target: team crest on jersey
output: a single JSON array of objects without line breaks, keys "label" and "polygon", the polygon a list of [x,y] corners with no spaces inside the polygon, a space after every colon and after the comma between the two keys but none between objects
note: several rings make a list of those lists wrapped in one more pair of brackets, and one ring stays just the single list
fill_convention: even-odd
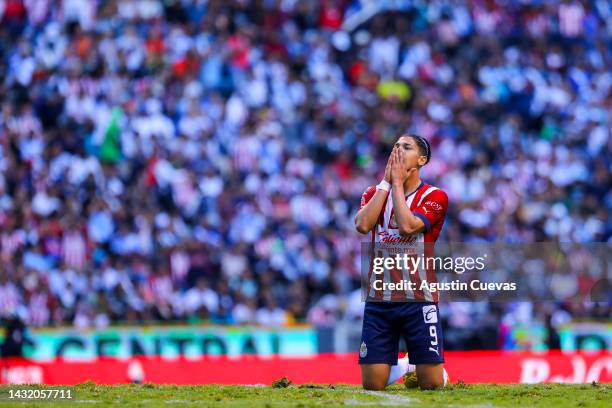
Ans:
[{"label": "team crest on jersey", "polygon": [[423,306],[423,309],[422,307],[424,322],[427,323],[432,323],[434,324],[438,322],[438,317],[436,311],[436,306],[434,305],[429,305],[427,306]]},{"label": "team crest on jersey", "polygon": [[367,356],[367,347],[365,342],[362,342],[360,347],[359,354],[361,358],[363,358]]}]

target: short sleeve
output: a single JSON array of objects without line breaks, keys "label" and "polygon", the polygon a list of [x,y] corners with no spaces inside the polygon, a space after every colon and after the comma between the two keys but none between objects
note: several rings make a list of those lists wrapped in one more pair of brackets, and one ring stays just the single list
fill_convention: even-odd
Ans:
[{"label": "short sleeve", "polygon": [[362,195],[360,205],[360,210],[370,201],[375,194],[376,192],[376,186],[369,186]]},{"label": "short sleeve", "polygon": [[425,232],[429,231],[433,226],[439,222],[444,220],[448,205],[448,195],[442,190],[439,189],[432,192],[423,199],[419,206],[412,211],[414,215],[422,219],[425,225]]}]

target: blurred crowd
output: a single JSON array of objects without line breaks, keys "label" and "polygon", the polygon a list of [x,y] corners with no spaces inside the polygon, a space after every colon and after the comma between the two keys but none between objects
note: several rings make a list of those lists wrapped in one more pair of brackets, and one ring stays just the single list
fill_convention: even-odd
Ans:
[{"label": "blurred crowd", "polygon": [[[604,0],[582,1],[510,0],[362,2],[338,0],[305,1],[285,0],[0,0],[0,315],[18,314],[31,326],[70,324],[79,327],[103,327],[115,321],[204,321],[277,325],[307,322],[322,325],[360,318],[359,269],[360,238],[352,223],[362,192],[381,178],[393,142],[404,132],[418,133],[432,142],[432,160],[421,172],[423,180],[447,190],[451,207],[440,239],[455,242],[611,242],[611,213],[612,5]],[[549,318],[562,311],[560,321],[594,315],[592,304],[568,304],[543,310],[523,305],[496,305],[497,323]],[[473,327],[493,306],[466,303],[448,307],[448,327]],[[381,10],[369,19],[366,13],[376,4]]]}]

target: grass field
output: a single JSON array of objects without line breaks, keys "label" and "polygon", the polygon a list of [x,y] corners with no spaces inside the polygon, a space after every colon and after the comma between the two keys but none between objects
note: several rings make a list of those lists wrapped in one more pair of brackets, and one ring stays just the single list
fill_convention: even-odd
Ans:
[{"label": "grass field", "polygon": [[70,405],[91,407],[120,405],[156,407],[163,406],[242,407],[345,407],[349,406],[370,407],[380,406],[439,407],[459,407],[463,406],[498,407],[610,407],[612,403],[612,384],[569,385],[557,384],[523,385],[475,385],[453,384],[440,391],[422,391],[415,389],[407,389],[401,385],[395,385],[383,392],[364,391],[360,387],[345,385],[290,385],[284,388],[275,388],[268,386],[224,386],[214,385],[192,386],[158,385],[153,384],[104,386],[86,382],[73,388],[75,398],[70,402],[33,401],[21,402],[7,399],[9,389],[41,388],[45,386],[0,386],[0,407],[16,406],[33,407],[65,407]]}]

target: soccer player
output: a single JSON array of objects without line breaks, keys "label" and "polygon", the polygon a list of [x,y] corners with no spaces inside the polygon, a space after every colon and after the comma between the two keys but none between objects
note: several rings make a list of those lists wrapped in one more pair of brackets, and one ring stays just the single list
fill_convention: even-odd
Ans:
[{"label": "soccer player", "polygon": [[[366,301],[364,315],[359,360],[361,366],[363,388],[371,390],[382,390],[407,373],[415,373],[420,389],[434,389],[444,386],[449,379],[444,368],[442,333],[436,295],[416,289],[405,291],[406,302]],[[422,137],[410,134],[401,136],[394,145],[385,170],[384,179],[376,186],[369,187],[362,196],[360,208],[355,218],[356,230],[363,234],[372,233],[372,243],[397,242],[425,243],[432,246],[437,239],[445,219],[448,203],[447,193],[422,181],[419,174],[422,167],[428,163],[431,157],[431,147],[428,141]],[[398,360],[400,335],[405,339],[408,355]],[[412,279],[429,279],[431,271],[420,271]]]}]

